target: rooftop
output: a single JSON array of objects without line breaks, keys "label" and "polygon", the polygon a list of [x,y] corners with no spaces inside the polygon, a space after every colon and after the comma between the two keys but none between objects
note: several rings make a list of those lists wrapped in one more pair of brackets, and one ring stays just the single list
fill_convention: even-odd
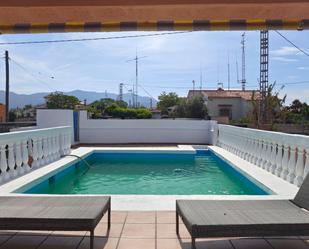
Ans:
[{"label": "rooftop", "polygon": [[[107,229],[107,220],[105,216],[98,225],[95,231],[95,239],[94,241],[95,249],[189,249],[191,245],[190,237],[184,225],[180,223],[180,238],[176,237],[175,224],[175,213],[170,211],[166,212],[162,211],[158,212],[129,212],[117,211],[112,213],[112,225],[109,234],[106,233]],[[28,249],[32,248],[43,249],[89,249],[89,234],[85,232],[53,232],[49,231],[41,232],[5,231],[0,233],[0,249]],[[308,237],[291,237],[243,238],[241,239],[237,238],[231,239],[227,238],[205,239],[197,239],[197,249],[207,248],[212,249],[243,249],[247,248],[270,249],[285,249],[283,248],[304,249],[309,248]]]},{"label": "rooftop", "polygon": [[216,90],[189,90],[188,95],[189,98],[195,94],[200,93],[204,94],[202,95],[209,98],[241,98],[245,100],[250,100],[252,99],[252,95],[255,94],[255,98],[257,98],[259,95],[259,91],[255,90],[244,90],[246,91],[238,90],[225,90],[221,88],[220,88]]}]

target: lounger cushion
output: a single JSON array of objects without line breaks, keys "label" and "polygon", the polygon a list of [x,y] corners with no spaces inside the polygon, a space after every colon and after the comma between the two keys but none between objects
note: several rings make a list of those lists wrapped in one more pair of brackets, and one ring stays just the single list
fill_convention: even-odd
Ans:
[{"label": "lounger cushion", "polygon": [[79,230],[91,230],[95,227],[108,209],[110,204],[110,197],[88,196],[17,196],[13,197],[9,196],[2,196],[0,199],[0,229],[27,230]]},{"label": "lounger cushion", "polygon": [[258,200],[232,201],[226,200],[222,201],[212,200],[176,200],[176,207],[177,211],[182,218],[188,230],[193,237],[219,237],[254,236],[297,235],[305,235],[309,234],[309,212],[300,208],[288,200]]}]

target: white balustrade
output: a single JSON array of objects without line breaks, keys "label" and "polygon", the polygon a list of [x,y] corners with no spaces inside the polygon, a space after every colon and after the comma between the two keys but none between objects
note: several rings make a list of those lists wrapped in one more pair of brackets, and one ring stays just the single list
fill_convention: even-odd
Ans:
[{"label": "white balustrade", "polygon": [[0,134],[0,184],[2,184],[35,169],[57,160],[61,157],[70,153],[71,143],[71,127],[53,127],[55,128],[40,129],[6,133]]},{"label": "white balustrade", "polygon": [[277,132],[266,131],[254,129],[244,128],[226,125],[218,125],[219,134],[217,141],[217,145],[236,155],[252,164],[262,168],[283,179],[298,186],[300,186],[307,175],[309,171],[309,137],[300,135],[296,135]]}]

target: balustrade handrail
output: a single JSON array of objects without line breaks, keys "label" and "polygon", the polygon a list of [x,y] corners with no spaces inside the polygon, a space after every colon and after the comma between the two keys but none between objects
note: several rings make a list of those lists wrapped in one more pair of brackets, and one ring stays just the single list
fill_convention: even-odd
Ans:
[{"label": "balustrade handrail", "polygon": [[71,143],[71,127],[67,126],[62,126],[58,127],[55,127],[22,131],[18,131],[0,134],[0,184],[2,184],[26,173],[36,168],[41,167],[59,159],[60,157],[70,153]]},{"label": "balustrade handrail", "polygon": [[309,138],[308,136],[278,132],[267,131],[248,128],[244,128],[226,125],[218,125],[218,146],[219,146],[256,165],[298,186],[300,186],[309,170]]},{"label": "balustrade handrail", "polygon": [[15,131],[4,133],[0,133],[0,143],[5,140],[9,140],[13,139],[14,140],[19,139],[22,137],[28,137],[30,133],[31,135],[31,137],[40,135],[43,133],[47,135],[48,134],[50,134],[56,131],[59,131],[64,130],[68,131],[72,128],[69,126],[58,126],[60,127],[55,127],[38,129],[19,131]]}]

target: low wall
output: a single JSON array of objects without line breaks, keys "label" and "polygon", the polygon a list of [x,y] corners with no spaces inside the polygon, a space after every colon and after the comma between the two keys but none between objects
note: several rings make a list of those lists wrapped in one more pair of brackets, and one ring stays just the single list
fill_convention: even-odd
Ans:
[{"label": "low wall", "polygon": [[143,143],[179,144],[212,144],[213,142],[217,123],[215,121],[197,120],[156,120],[152,119],[146,120],[125,120],[105,119],[101,120],[93,119],[88,119],[86,111],[80,111],[79,128],[80,143],[116,144]]},{"label": "low wall", "polygon": [[218,125],[219,129],[218,141],[217,145],[256,165],[285,180],[298,186],[300,186],[309,171],[309,136],[289,134],[280,132],[275,132],[224,125]]},{"label": "low wall", "polygon": [[74,133],[73,114],[73,110],[65,109],[37,109],[37,127],[38,129],[55,127],[60,126],[67,126],[71,127],[71,141],[73,145],[75,143],[74,138]]}]

